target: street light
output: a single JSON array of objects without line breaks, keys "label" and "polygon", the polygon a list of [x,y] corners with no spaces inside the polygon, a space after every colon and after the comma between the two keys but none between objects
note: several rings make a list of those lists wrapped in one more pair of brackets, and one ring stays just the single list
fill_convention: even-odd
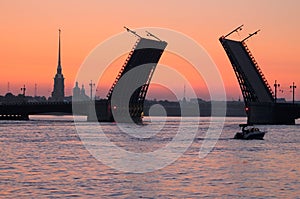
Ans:
[{"label": "street light", "polygon": [[21,89],[22,93],[23,92],[22,94],[25,98],[25,93],[26,89],[25,84]]},{"label": "street light", "polygon": [[277,84],[277,80],[275,80],[275,85],[274,83],[275,91],[275,104],[277,101],[277,88],[281,87],[280,86],[280,84]]},{"label": "street light", "polygon": [[296,87],[294,81],[293,84],[289,87],[292,89],[292,93],[293,103],[294,105],[295,97],[295,91]]},{"label": "street light", "polygon": [[90,89],[90,97],[92,101],[93,97],[92,99],[92,91],[94,86],[95,88],[95,84],[93,82],[92,84],[92,79],[90,85],[89,83]]}]

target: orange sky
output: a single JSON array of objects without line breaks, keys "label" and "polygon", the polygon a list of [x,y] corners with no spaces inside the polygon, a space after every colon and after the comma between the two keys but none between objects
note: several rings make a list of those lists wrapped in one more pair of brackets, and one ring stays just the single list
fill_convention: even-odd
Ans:
[{"label": "orange sky", "polygon": [[[235,39],[241,39],[251,32],[261,28],[261,33],[251,39],[247,43],[259,64],[268,81],[272,86],[276,78],[285,92],[279,94],[279,97],[285,97],[290,101],[291,95],[289,87],[294,80],[296,84],[300,89],[300,60],[299,56],[300,48],[300,15],[298,11],[300,7],[300,1],[294,0],[253,0],[245,1],[227,0],[225,5],[223,0],[218,0],[203,1],[199,0],[179,1],[170,0],[160,1],[134,1],[130,0],[124,1],[111,1],[91,0],[87,1],[71,0],[62,1],[54,0],[39,1],[35,0],[0,0],[0,30],[1,34],[0,41],[0,55],[1,59],[0,66],[0,95],[4,95],[7,91],[7,83],[10,82],[10,90],[15,94],[20,93],[21,86],[25,84],[29,95],[33,95],[35,82],[38,86],[38,95],[50,95],[53,88],[53,78],[56,72],[57,60],[57,43],[58,29],[62,28],[62,64],[66,87],[66,94],[70,96],[77,71],[85,58],[93,48],[106,39],[120,32],[124,31],[123,26],[125,25],[133,29],[143,27],[159,27],[172,29],[182,33],[192,38],[206,49],[220,70],[226,89],[228,99],[236,99],[241,96],[237,81],[227,57],[218,40],[220,36],[227,33],[240,24],[246,24],[243,32],[231,36]],[[205,85],[198,85],[194,82],[192,87],[198,87],[197,93],[199,97],[207,98],[207,93],[201,93],[201,88],[205,88]],[[170,85],[183,92],[184,82],[178,82],[178,85]],[[300,100],[300,90],[296,89],[296,97]],[[104,96],[108,92],[104,91],[98,94]],[[88,82],[82,82],[88,89]],[[159,74],[168,79],[167,75]],[[189,95],[189,90],[187,90],[187,98]],[[167,62],[172,65],[172,60]],[[132,46],[128,46],[129,51]],[[112,81],[116,78],[112,76]]]}]

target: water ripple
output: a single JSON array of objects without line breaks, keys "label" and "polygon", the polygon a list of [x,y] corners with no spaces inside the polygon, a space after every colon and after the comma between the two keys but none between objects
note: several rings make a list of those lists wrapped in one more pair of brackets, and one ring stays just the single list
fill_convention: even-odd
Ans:
[{"label": "water ripple", "polygon": [[[198,159],[199,151],[209,124],[209,119],[205,117],[200,125],[199,131],[193,143],[185,153],[177,161],[162,169],[149,173],[142,174],[124,173],[112,169],[98,161],[88,152],[82,144],[70,119],[57,121],[53,120],[47,121],[36,119],[28,122],[6,121],[0,121],[0,197],[7,198],[94,198],[109,198],[113,197],[122,198],[297,198],[300,194],[300,136],[299,126],[261,126],[268,130],[265,140],[251,141],[235,140],[231,138],[239,129],[237,124],[242,123],[246,118],[228,118],[220,138],[212,152],[206,158]],[[174,130],[179,123],[179,119],[173,118],[165,127],[161,133],[146,139],[136,138],[120,133],[116,125],[107,123],[103,124],[103,128],[112,141],[119,146],[127,150],[142,152],[148,152],[164,146],[174,138]],[[82,127],[88,129],[93,127],[93,123],[81,122]],[[190,125],[194,121],[190,119],[185,124]]]}]

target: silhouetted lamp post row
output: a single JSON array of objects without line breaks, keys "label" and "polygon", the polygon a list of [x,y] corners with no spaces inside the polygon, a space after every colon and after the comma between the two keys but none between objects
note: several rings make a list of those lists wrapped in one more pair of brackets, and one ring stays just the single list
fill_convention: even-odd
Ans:
[{"label": "silhouetted lamp post row", "polygon": [[[23,96],[27,95],[26,94],[26,87],[24,83],[23,87],[20,88],[22,89],[20,89],[22,93]],[[35,88],[34,95],[36,98],[37,94],[37,84],[35,84]],[[11,92],[10,91],[10,84],[8,81],[7,88],[7,93]]]},{"label": "silhouetted lamp post row", "polygon": [[[291,90],[292,88],[292,99],[294,105],[295,102],[295,92],[296,86],[294,82],[293,83],[290,87]],[[275,104],[277,101],[277,94],[278,90],[277,90],[280,86],[281,85],[277,83],[277,81],[276,79],[274,84],[275,90]]]}]

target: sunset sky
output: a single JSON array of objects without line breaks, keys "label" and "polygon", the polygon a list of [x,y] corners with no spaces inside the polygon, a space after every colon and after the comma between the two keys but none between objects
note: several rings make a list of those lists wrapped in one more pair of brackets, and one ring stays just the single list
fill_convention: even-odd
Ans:
[{"label": "sunset sky", "polygon": [[[199,0],[179,1],[173,0],[155,1],[141,1],[135,0],[119,1],[113,0],[109,1],[93,0],[84,1],[74,0],[47,0],[43,1],[33,0],[0,0],[0,29],[1,33],[0,42],[0,95],[5,95],[9,83],[11,92],[19,95],[21,87],[25,84],[27,88],[27,95],[34,95],[34,84],[38,85],[38,95],[50,96],[53,89],[53,78],[56,72],[57,63],[58,29],[62,29],[62,63],[63,73],[65,77],[66,95],[71,95],[77,71],[91,51],[99,44],[114,35],[125,31],[123,26],[127,26],[133,29],[144,27],[158,27],[171,29],[182,33],[193,39],[207,51],[217,66],[222,76],[229,100],[238,99],[241,94],[235,75],[228,59],[218,40],[221,35],[226,34],[239,25],[244,24],[244,30],[238,34],[233,34],[231,38],[241,40],[250,33],[260,29],[259,34],[248,40],[247,44],[257,61],[272,88],[276,79],[281,85],[282,91],[279,96],[291,100],[291,93],[289,87],[294,80],[297,87],[296,92],[296,99],[300,100],[300,25],[300,0],[249,0],[245,1],[227,0],[215,0],[205,1]],[[191,81],[198,96],[207,99],[208,95],[204,84]],[[171,66],[180,63],[184,65],[184,61],[180,62],[171,56],[167,60],[163,56],[162,61]],[[177,83],[169,86],[183,92],[184,81],[169,80]],[[162,94],[158,95],[153,90],[147,98],[168,98]],[[157,78],[172,78],[162,72]],[[98,96],[105,96],[107,91],[100,89]],[[122,55],[117,63],[122,63],[126,55]],[[88,82],[82,82],[88,90]],[[111,82],[115,79],[115,75],[111,75]],[[185,93],[189,98],[189,89]],[[113,50],[119,46],[111,46]],[[133,47],[128,46],[128,51]]]}]

